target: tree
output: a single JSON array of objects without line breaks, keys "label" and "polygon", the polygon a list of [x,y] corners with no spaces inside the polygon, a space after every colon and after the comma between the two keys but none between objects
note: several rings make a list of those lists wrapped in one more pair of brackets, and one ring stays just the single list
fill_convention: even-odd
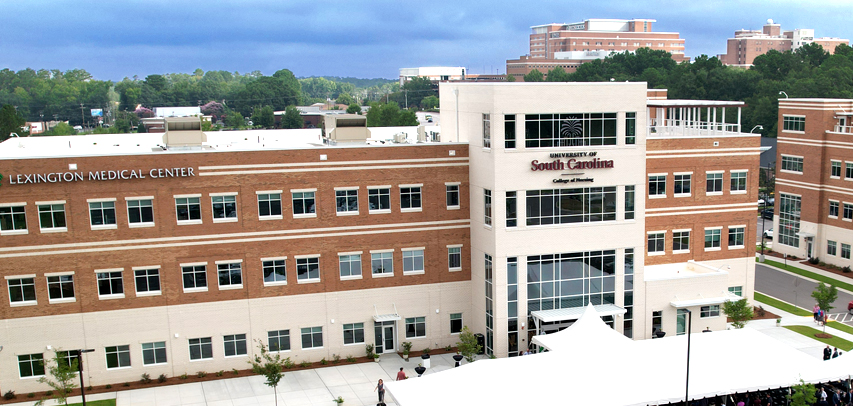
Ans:
[{"label": "tree", "polygon": [[838,292],[836,287],[833,285],[826,286],[823,282],[820,282],[815,291],[810,295],[815,299],[817,303],[824,312],[829,312],[833,308],[832,303],[836,300],[838,296]]},{"label": "tree", "polygon": [[282,128],[289,129],[300,129],[304,127],[304,122],[299,112],[295,106],[289,106],[285,108],[285,113],[282,119]]},{"label": "tree", "polygon": [[507,74],[505,80],[507,82],[516,82],[516,78],[511,74]]},{"label": "tree", "polygon": [[401,110],[397,115],[394,121],[394,126],[416,126],[420,124],[417,118],[416,113],[412,110]]},{"label": "tree", "polygon": [[733,326],[737,329],[743,328],[749,320],[751,320],[753,316],[753,310],[745,298],[737,301],[728,301],[723,304],[723,312],[727,317],[732,319]]},{"label": "tree", "polygon": [[222,104],[215,101],[211,101],[201,106],[201,112],[205,115],[219,116],[223,114],[225,110],[224,106]]},{"label": "tree", "polygon": [[568,73],[567,73],[562,67],[558,66],[548,71],[546,82],[565,82],[569,81],[570,77]]},{"label": "tree", "polygon": [[787,396],[791,406],[807,406],[815,404],[817,399],[816,396],[816,387],[812,384],[807,384],[800,378],[800,384],[793,385],[792,388],[794,392]]},{"label": "tree", "polygon": [[251,119],[255,127],[260,127],[270,129],[274,127],[275,121],[274,112],[271,106],[267,105],[263,107],[256,107],[253,112]]},{"label": "tree", "polygon": [[226,114],[225,121],[225,125],[230,128],[242,128],[245,124],[244,117],[240,113],[236,111],[232,111]]},{"label": "tree", "polygon": [[426,110],[429,110],[438,108],[440,104],[440,101],[438,97],[434,96],[431,95],[424,98],[421,102],[421,107]]},{"label": "tree", "polygon": [[459,336],[459,341],[456,343],[459,353],[464,356],[469,363],[474,362],[474,356],[479,353],[482,348],[477,342],[477,338],[470,330],[467,326],[464,326],[462,331]]},{"label": "tree", "polygon": [[355,101],[352,97],[352,96],[347,93],[340,93],[336,99],[336,103],[339,104],[351,105],[356,102]]},{"label": "tree", "polygon": [[1,142],[9,138],[11,133],[15,133],[19,135],[23,135],[23,126],[26,122],[26,120],[18,114],[13,106],[6,103],[0,110],[0,142]]},{"label": "tree", "polygon": [[361,111],[361,106],[356,103],[352,103],[347,107],[346,112],[349,114],[361,114],[362,110]]},{"label": "tree", "polygon": [[523,76],[524,80],[524,82],[544,82],[544,75],[539,71],[535,69]]},{"label": "tree", "polygon": [[266,378],[265,385],[273,387],[274,393],[275,405],[277,405],[277,387],[284,375],[282,371],[289,358],[282,359],[278,353],[274,355],[270,353],[265,345],[258,339],[258,346],[260,354],[255,356],[252,360],[248,361],[252,366],[253,373],[262,375]]},{"label": "tree", "polygon": [[[46,384],[52,388],[52,398],[59,404],[67,404],[67,397],[76,386],[75,381],[77,377],[78,365],[79,360],[76,356],[68,357],[69,353],[58,349],[54,351],[54,358],[46,362],[41,362],[46,365],[48,374],[50,378],[46,376],[39,378],[38,382]],[[46,397],[34,403],[36,406],[40,406],[44,404]]]},{"label": "tree", "polygon": [[73,135],[77,133],[72,126],[64,122],[60,122],[48,131],[41,134],[42,135],[62,136],[63,135]]}]

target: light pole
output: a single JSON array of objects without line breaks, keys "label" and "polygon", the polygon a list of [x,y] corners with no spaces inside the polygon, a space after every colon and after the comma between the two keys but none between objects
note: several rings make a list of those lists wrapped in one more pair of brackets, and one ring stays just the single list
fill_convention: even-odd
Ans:
[{"label": "light pole", "polygon": [[78,372],[80,380],[81,393],[82,401],[82,406],[86,406],[85,393],[85,389],[83,375],[83,365],[82,354],[85,353],[94,352],[94,349],[80,349],[76,350],[78,357]]},{"label": "light pole", "polygon": [[757,125],[755,126],[754,126],[750,132],[751,133],[753,133],[755,129],[763,130],[764,129],[762,125]]},{"label": "light pole", "polygon": [[690,354],[690,349],[692,325],[692,312],[688,309],[684,309],[687,313],[688,317],[687,346],[687,355],[686,370],[685,393],[685,406],[689,406],[689,386]]},{"label": "light pole", "polygon": [[788,98],[788,94],[786,92],[782,91],[781,91],[777,94],[782,95],[784,95],[786,99]]}]

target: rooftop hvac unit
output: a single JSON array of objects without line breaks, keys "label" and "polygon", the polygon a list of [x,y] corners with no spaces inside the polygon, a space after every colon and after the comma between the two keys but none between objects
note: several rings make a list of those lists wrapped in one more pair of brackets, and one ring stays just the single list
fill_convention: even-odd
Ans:
[{"label": "rooftop hvac unit", "polygon": [[428,140],[428,138],[426,132],[419,129],[418,134],[417,141],[420,143],[427,142]]},{"label": "rooftop hvac unit", "polygon": [[395,135],[394,133],[393,139],[395,143],[402,143],[406,142],[407,138],[407,137],[406,133],[396,133]]}]

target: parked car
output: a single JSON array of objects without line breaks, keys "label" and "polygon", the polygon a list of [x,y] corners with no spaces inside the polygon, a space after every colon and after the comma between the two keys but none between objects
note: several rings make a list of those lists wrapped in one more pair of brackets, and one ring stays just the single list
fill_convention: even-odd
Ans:
[{"label": "parked car", "polygon": [[764,231],[764,238],[768,239],[772,239],[774,233],[772,228],[768,229],[769,230]]},{"label": "parked car", "polygon": [[771,209],[764,209],[766,210],[762,210],[761,215],[762,218],[772,220],[774,216],[774,211]]}]

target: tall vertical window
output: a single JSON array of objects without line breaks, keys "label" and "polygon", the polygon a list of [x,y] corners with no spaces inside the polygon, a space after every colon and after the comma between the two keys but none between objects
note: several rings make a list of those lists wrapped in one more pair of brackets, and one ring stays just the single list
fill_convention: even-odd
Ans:
[{"label": "tall vertical window", "polygon": [[362,344],[365,342],[364,337],[364,323],[352,323],[348,324],[343,324],[344,345],[353,344]]},{"label": "tall vertical window", "polygon": [[142,343],[143,365],[150,365],[163,364],[167,363],[167,355],[165,342],[153,342],[149,343]]},{"label": "tall vertical window", "polygon": [[134,278],[137,296],[148,294],[158,294],[161,290],[159,269],[154,268],[152,269],[134,269]]},{"label": "tall vertical window", "polygon": [[506,227],[517,227],[517,191],[506,191]]},{"label": "tall vertical window", "polygon": [[141,225],[152,224],[154,223],[153,214],[153,199],[128,199],[126,201],[128,213],[128,222],[130,227]]},{"label": "tall vertical window", "polygon": [[448,266],[451,271],[457,270],[461,270],[461,246],[448,246]]},{"label": "tall vertical window", "polygon": [[417,185],[407,186],[409,185],[400,185],[401,211],[418,211],[422,208],[421,195],[421,186]]},{"label": "tall vertical window", "polygon": [[485,253],[484,258],[485,299],[486,333],[484,350],[486,355],[493,355],[494,327],[494,297],[493,264],[492,256]]},{"label": "tall vertical window", "polygon": [[296,258],[297,270],[297,282],[300,283],[315,281],[320,281],[319,257],[306,257],[302,258]]},{"label": "tall vertical window", "polygon": [[673,252],[689,252],[690,248],[690,230],[673,230]]},{"label": "tall vertical window", "polygon": [[9,290],[10,302],[14,304],[36,304],[36,295],[34,278],[29,277],[27,278],[23,278],[7,279],[8,288]]},{"label": "tall vertical window", "polygon": [[681,174],[676,173],[674,176],[674,194],[676,197],[681,196],[689,196],[691,193],[691,185],[692,175],[691,173]]},{"label": "tall vertical window", "polygon": [[308,217],[312,217],[316,214],[315,197],[315,191],[292,191],[293,216],[297,217],[299,216]]},{"label": "tall vertical window", "polygon": [[782,159],[780,169],[785,171],[803,174],[803,157],[799,157],[782,155]]},{"label": "tall vertical window", "polygon": [[344,190],[335,190],[336,200],[336,210],[339,215],[342,213],[355,214],[359,212],[358,201],[358,189],[348,189]]},{"label": "tall vertical window", "polygon": [[635,185],[626,185],[625,188],[625,202],[624,206],[626,220],[631,220],[635,218]]},{"label": "tall vertical window", "polygon": [[265,285],[270,284],[286,284],[286,258],[269,258],[267,259],[262,259],[262,264],[263,280]]},{"label": "tall vertical window", "polygon": [[232,356],[236,356],[247,355],[247,343],[246,334],[235,334],[233,335],[224,335],[223,339],[224,343],[224,352],[226,357]]},{"label": "tall vertical window", "polygon": [[706,194],[721,194],[723,191],[723,172],[706,172]]},{"label": "tall vertical window", "polygon": [[721,228],[714,228],[712,229],[705,229],[705,241],[704,246],[706,251],[713,250],[719,250],[721,246]]},{"label": "tall vertical window", "polygon": [[492,197],[491,190],[488,189],[484,189],[484,224],[490,226],[492,225]]},{"label": "tall vertical window", "polygon": [[623,334],[629,338],[633,338],[633,296],[634,274],[634,252],[633,248],[626,248],[624,255],[624,298],[623,307],[627,310],[623,317]]},{"label": "tall vertical window", "polygon": [[206,265],[202,264],[196,265],[186,265],[182,266],[182,275],[184,291],[191,290],[207,290],[206,269]]},{"label": "tall vertical window", "polygon": [[0,232],[8,231],[27,230],[25,211],[25,206],[21,205],[15,206],[6,206],[0,207]]},{"label": "tall vertical window", "polygon": [[833,217],[837,218],[839,214],[839,202],[835,201],[829,201],[829,214],[828,212],[829,217]]},{"label": "tall vertical window", "polygon": [[459,192],[459,184],[446,184],[446,204],[448,209],[457,209],[460,207]]},{"label": "tall vertical window", "polygon": [[207,337],[205,338],[194,338],[188,340],[190,357],[190,360],[196,360],[211,359],[213,358],[212,349],[212,337]]},{"label": "tall vertical window", "polygon": [[842,243],[841,246],[841,257],[845,259],[851,259],[851,245],[849,244]]},{"label": "tall vertical window", "polygon": [[237,262],[230,263],[221,263],[217,264],[219,287],[220,289],[227,288],[242,288],[242,270],[241,263]]},{"label": "tall vertical window", "polygon": [[361,254],[339,254],[339,270],[341,279],[352,278],[361,278],[362,274],[361,267]]},{"label": "tall vertical window", "polygon": [[728,227],[728,248],[736,248],[743,247],[744,243],[745,227]]},{"label": "tall vertical window", "polygon": [[122,271],[110,271],[108,272],[100,272],[96,274],[98,287],[98,293],[100,297],[120,296],[124,297]]},{"label": "tall vertical window", "polygon": [[849,203],[844,203],[843,206],[842,216],[844,220],[853,220],[853,204]]},{"label": "tall vertical window", "polygon": [[380,187],[368,187],[368,200],[369,206],[368,208],[370,213],[383,212],[390,212],[390,186],[382,186]]},{"label": "tall vertical window", "polygon": [[65,204],[64,203],[46,204],[38,205],[40,227],[43,231],[47,230],[52,231],[61,231],[66,229]]},{"label": "tall vertical window", "polygon": [[827,243],[827,255],[834,256],[838,255],[837,254],[837,242],[835,241],[828,240]]},{"label": "tall vertical window", "polygon": [[491,148],[491,133],[490,118],[490,114],[484,113],[482,114],[483,138],[483,148]]},{"label": "tall vertical window", "polygon": [[784,245],[795,247],[799,247],[799,238],[798,234],[800,229],[801,201],[801,196],[780,193],[779,225],[776,234],[776,241]]},{"label": "tall vertical window", "polygon": [[290,339],[289,330],[276,330],[274,331],[268,331],[268,346],[270,351],[278,352],[279,351],[290,351]]},{"label": "tall vertical window", "polygon": [[849,162],[845,162],[845,178],[848,179],[853,179],[853,163]]},{"label": "tall vertical window", "polygon": [[450,334],[457,334],[461,332],[463,328],[463,322],[462,313],[450,313]]},{"label": "tall vertical window", "polygon": [[90,223],[93,228],[97,226],[112,226],[116,225],[115,202],[113,201],[95,201],[89,203]]},{"label": "tall vertical window", "polygon": [[50,276],[47,277],[48,292],[50,301],[61,301],[67,299],[75,299],[74,290],[73,275],[69,274],[68,275]]},{"label": "tall vertical window", "polygon": [[302,349],[322,348],[323,344],[322,327],[310,327],[308,328],[301,328],[301,333]]},{"label": "tall vertical window", "polygon": [[211,197],[213,217],[214,221],[218,220],[237,219],[236,200],[236,195],[215,195]]},{"label": "tall vertical window", "polygon": [[515,115],[504,115],[504,129],[505,149],[516,149],[516,127]]},{"label": "tall vertical window", "polygon": [[655,333],[662,330],[662,322],[663,320],[662,311],[653,311],[652,314],[652,334],[654,339],[655,337]]},{"label": "tall vertical window", "polygon": [[507,311],[508,353],[510,357],[516,356],[519,351],[518,297],[518,262],[516,257],[508,257],[506,261],[507,293]]},{"label": "tall vertical window", "polygon": [[649,193],[649,197],[666,197],[666,175],[648,175]]},{"label": "tall vertical window", "polygon": [[648,255],[661,255],[665,253],[665,234],[664,230],[659,232],[651,232],[647,234],[648,244]]},{"label": "tall vertical window", "polygon": [[831,160],[831,171],[830,176],[834,178],[840,178],[841,176],[841,161],[837,161],[833,160],[832,162]]},{"label": "tall vertical window", "polygon": [[257,193],[259,216],[260,219],[282,219],[282,211],[281,192],[275,193],[269,192],[271,193]]},{"label": "tall vertical window", "polygon": [[628,145],[636,144],[636,112],[627,112],[625,121],[626,127],[626,136],[625,143]]},{"label": "tall vertical window", "polygon": [[188,222],[192,221],[194,222],[201,221],[201,214],[200,197],[175,197],[176,207],[177,222]]},{"label": "tall vertical window", "polygon": [[741,192],[745,193],[747,186],[747,171],[732,171],[730,175],[730,191],[734,193],[735,192]]},{"label": "tall vertical window", "polygon": [[783,131],[793,131],[804,132],[805,118],[806,117],[802,116],[798,117],[792,116],[783,116]]}]

